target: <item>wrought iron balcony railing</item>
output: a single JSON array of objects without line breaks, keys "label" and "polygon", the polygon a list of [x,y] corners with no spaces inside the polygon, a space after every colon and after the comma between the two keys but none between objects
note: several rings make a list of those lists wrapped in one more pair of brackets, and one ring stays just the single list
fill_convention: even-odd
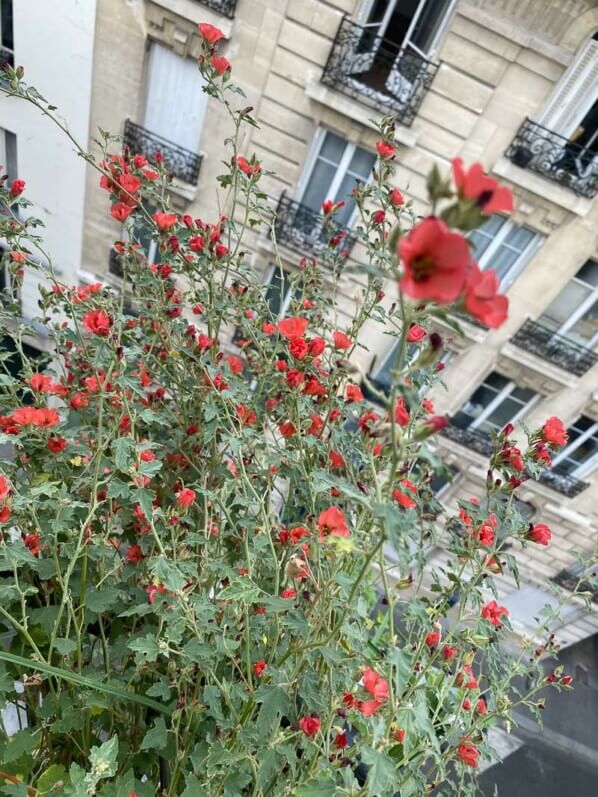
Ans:
[{"label": "wrought iron balcony railing", "polygon": [[484,456],[491,456],[495,447],[492,439],[488,434],[479,429],[470,427],[464,429],[457,426],[450,420],[449,424],[441,430],[441,434],[455,442]]},{"label": "wrought iron balcony railing", "polygon": [[217,12],[229,18],[233,18],[236,10],[237,0],[199,0],[200,3]]},{"label": "wrought iron balcony railing", "polygon": [[413,121],[424,97],[438,69],[438,64],[428,60],[409,47],[402,47],[385,38],[373,35],[371,31],[354,23],[346,16],[342,19],[320,81],[326,85],[352,97],[382,113],[395,115],[402,124],[409,126]]},{"label": "wrought iron balcony railing", "polygon": [[279,243],[296,250],[307,256],[319,256],[334,236],[340,236],[339,249],[349,254],[354,246],[356,239],[347,228],[338,227],[331,229],[329,225],[325,225],[322,214],[317,212],[302,204],[293,200],[283,192],[279,200],[276,213],[276,232]]},{"label": "wrought iron balcony railing", "polygon": [[533,353],[571,373],[581,376],[598,362],[598,354],[557,333],[548,326],[536,321],[527,320],[512,339],[512,343],[525,350]]},{"label": "wrought iron balcony railing", "polygon": [[598,566],[586,573],[580,573],[576,572],[576,568],[569,568],[562,570],[554,576],[551,580],[562,587],[572,592],[577,589],[581,591],[590,593],[592,602],[598,603]]},{"label": "wrought iron balcony railing", "polygon": [[133,152],[143,154],[151,161],[155,161],[157,156],[161,158],[168,171],[183,181],[193,185],[197,183],[202,157],[198,154],[190,151],[162,137],[127,119],[125,123],[123,140],[125,145]]},{"label": "wrought iron balcony railing", "polygon": [[593,151],[578,144],[558,134],[527,118],[521,126],[505,154],[515,165],[532,170],[571,189],[577,194],[592,199],[598,191],[598,158]]},{"label": "wrought iron balcony railing", "polygon": [[589,483],[580,480],[574,477],[560,474],[550,470],[544,470],[539,478],[539,482],[567,497],[571,498],[578,495],[589,487]]},{"label": "wrought iron balcony railing", "polygon": [[0,46],[0,70],[8,65],[14,68],[14,52],[8,48]]}]

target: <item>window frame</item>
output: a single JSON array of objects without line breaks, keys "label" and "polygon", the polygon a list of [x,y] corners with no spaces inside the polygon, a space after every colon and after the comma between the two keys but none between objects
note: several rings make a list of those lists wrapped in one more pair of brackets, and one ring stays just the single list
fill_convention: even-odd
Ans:
[{"label": "window frame", "polygon": [[[558,301],[569,284],[576,281],[589,288],[589,292],[585,300],[572,312],[567,320],[556,330],[555,335],[566,336],[569,331],[577,322],[583,318],[586,312],[593,307],[598,300],[598,284],[592,288],[590,283],[584,281],[577,276],[588,261],[592,261],[598,266],[598,262],[593,258],[588,258],[577,272],[563,287],[559,293],[543,312],[538,320],[541,322],[548,308],[554,301]],[[587,344],[579,344],[585,346],[585,348],[593,350],[598,344],[598,330]]]},{"label": "window frame", "polygon": [[517,223],[501,214],[493,214],[503,219],[503,223],[477,261],[481,271],[492,266],[492,261],[495,255],[504,243],[509,234],[517,227],[526,229],[534,234],[527,245],[521,252],[500,281],[500,290],[504,292],[508,291],[541,247],[545,239],[544,235],[527,225]]},{"label": "window frame", "polygon": [[[479,416],[471,420],[466,429],[478,430],[482,433],[487,433],[480,427],[487,419],[511,394],[516,388],[526,389],[512,380],[508,380],[504,387],[499,390],[496,395],[483,409]],[[525,416],[542,398],[541,394],[533,391],[534,395],[525,403],[521,407],[506,423],[515,423]],[[464,410],[465,405],[471,401],[476,392],[486,385],[491,389],[496,390],[491,385],[487,385],[487,381],[491,374],[495,373],[504,378],[498,371],[490,371],[472,392],[468,398],[462,403],[461,407],[456,414],[461,413],[467,415]]]},{"label": "window frame", "polygon": [[[287,281],[290,276],[289,272],[284,269],[277,262],[271,262],[264,273],[262,284],[265,287],[271,285],[272,279],[278,269],[282,272],[283,280]],[[278,318],[283,319],[293,299],[293,294],[292,287],[289,283],[283,297],[281,299],[280,308],[278,312]]]},{"label": "window frame", "polygon": [[[439,41],[446,28],[456,6],[457,0],[451,0],[441,20],[426,52],[417,47],[411,40],[411,36],[427,4],[433,5],[438,0],[418,0],[418,4],[402,42],[400,44],[401,50],[409,47],[424,58],[428,59],[437,50]],[[393,14],[400,0],[388,0],[388,5],[380,23],[367,23],[367,19],[372,10],[375,0],[362,0],[356,14],[357,23],[363,28],[378,27],[377,38],[381,40],[385,37],[387,29]]]},{"label": "window frame", "polygon": [[[329,132],[343,140],[346,144],[339,164],[335,168],[335,176],[327,191],[326,199],[333,199],[341,185],[345,177],[354,154],[357,149],[361,149],[372,154],[370,150],[354,142],[349,141],[340,133],[333,129],[318,124],[309,148],[300,177],[297,183],[293,198],[298,204],[303,205],[303,199],[311,179],[327,133]],[[346,225],[346,229],[352,229],[359,212],[356,204]],[[372,180],[373,165],[367,178],[363,181],[365,185],[369,185]]]},{"label": "window frame", "polygon": [[[598,437],[598,422],[594,422],[586,431],[581,433],[573,442],[567,445],[553,458],[552,463],[553,468],[566,458],[587,440],[595,435]],[[598,465],[598,449],[596,453],[589,457],[587,461],[582,463],[568,475],[577,479],[582,479],[588,476]],[[580,415],[572,425],[572,426],[585,416]]]}]

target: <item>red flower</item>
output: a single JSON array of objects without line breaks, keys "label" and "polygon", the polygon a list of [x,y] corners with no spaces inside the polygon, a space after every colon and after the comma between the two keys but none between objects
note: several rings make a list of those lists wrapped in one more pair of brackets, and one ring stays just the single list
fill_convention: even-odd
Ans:
[{"label": "red flower", "polygon": [[295,589],[291,587],[289,587],[282,591],[281,596],[284,599],[293,599],[295,598],[297,593]]},{"label": "red flower", "polygon": [[137,564],[144,558],[142,550],[139,544],[133,544],[128,546],[126,557],[128,562],[132,564]]},{"label": "red flower", "polygon": [[208,23],[199,23],[198,26],[199,32],[203,39],[211,45],[214,45],[224,37],[224,33],[218,28]]},{"label": "red flower", "polygon": [[[410,509],[416,507],[417,503],[409,494],[403,491],[398,488],[395,488],[392,493],[393,499],[401,506],[407,509]],[[403,480],[402,484],[406,484],[408,482],[410,486],[412,483],[407,480]],[[415,490],[411,490],[411,486],[407,488],[414,492],[418,489],[416,487]],[[416,486],[412,485],[414,487]]]},{"label": "red flower", "polygon": [[111,214],[114,219],[120,222],[124,222],[133,211],[132,207],[122,202],[116,202],[111,208]]},{"label": "red flower", "polygon": [[324,338],[320,337],[316,337],[309,342],[309,353],[311,357],[318,357],[322,354],[326,347],[326,342]]},{"label": "red flower", "polygon": [[541,545],[548,546],[552,536],[550,528],[545,524],[536,524],[531,527],[526,536],[531,541]]},{"label": "red flower", "polygon": [[497,627],[502,625],[501,617],[503,616],[508,617],[509,613],[507,608],[498,604],[496,600],[492,600],[482,608],[481,614],[482,618],[488,621],[493,625]]},{"label": "red flower", "polygon": [[344,513],[335,506],[332,506],[321,512],[318,518],[317,525],[320,536],[320,540],[324,540],[328,536],[349,537],[350,533]]},{"label": "red flower", "polygon": [[189,488],[183,488],[176,493],[177,503],[180,507],[185,508],[189,507],[195,500],[196,496],[195,491]]},{"label": "red flower", "polygon": [[97,310],[90,311],[84,316],[83,321],[85,328],[90,332],[97,335],[106,337],[109,333],[112,325],[112,319],[101,309],[95,309]]},{"label": "red flower", "polygon": [[456,679],[457,686],[470,689],[474,689],[478,688],[478,682],[473,673],[472,666],[467,664],[463,666],[462,672],[459,672]]},{"label": "red flower", "polygon": [[29,533],[24,535],[23,541],[26,547],[28,548],[32,555],[37,556],[41,553],[41,541],[39,535],[35,533]]},{"label": "red flower", "polygon": [[291,317],[280,321],[277,328],[282,336],[290,340],[302,337],[305,333],[309,324],[309,320],[305,318]]},{"label": "red flower", "polygon": [[384,704],[380,701],[373,699],[374,700],[360,701],[357,707],[360,712],[366,717],[373,716]]},{"label": "red flower", "polygon": [[439,644],[441,637],[441,630],[436,630],[428,633],[425,638],[425,644],[431,648],[435,647]]},{"label": "red flower", "polygon": [[10,492],[11,492],[11,488],[8,481],[4,475],[0,474],[0,501],[7,497]]},{"label": "red flower", "polygon": [[473,768],[477,768],[478,764],[479,752],[475,746],[467,739],[463,739],[460,744],[457,751],[458,756],[463,763]]},{"label": "red flower", "polygon": [[456,647],[448,645],[443,646],[442,654],[444,661],[449,661],[457,655],[458,651]]},{"label": "red flower", "polygon": [[561,419],[555,416],[551,416],[546,421],[542,429],[542,436],[545,442],[551,445],[562,446],[566,444],[568,440],[568,436],[566,428]]},{"label": "red flower", "polygon": [[290,353],[295,359],[302,360],[308,355],[309,351],[309,347],[307,343],[304,338],[293,338],[290,342],[289,349]]},{"label": "red flower", "polygon": [[376,143],[376,147],[378,154],[381,159],[389,159],[393,158],[396,154],[396,150],[395,146],[388,142],[381,140]]},{"label": "red flower", "polygon": [[500,284],[497,274],[492,269],[481,271],[478,265],[473,263],[468,274],[465,287],[465,307],[469,313],[479,320],[486,326],[490,328],[499,328],[507,318],[509,301],[507,297],[498,293]]},{"label": "red flower", "polygon": [[29,379],[28,383],[32,390],[39,392],[51,392],[52,388],[52,381],[51,377],[37,373],[36,373]]},{"label": "red flower", "polygon": [[360,402],[364,400],[364,396],[360,387],[352,384],[347,384],[345,391],[345,399],[347,403]]},{"label": "red flower", "polygon": [[236,164],[238,169],[243,172],[246,176],[250,177],[256,174],[259,174],[261,170],[261,166],[257,163],[253,165],[250,164],[247,159],[243,156],[238,156],[236,160]]},{"label": "red flower", "polygon": [[380,419],[377,413],[373,411],[368,411],[363,414],[360,418],[358,422],[358,427],[363,431],[369,434],[372,433],[372,429],[373,425],[377,423]]},{"label": "red flower", "polygon": [[469,244],[461,234],[450,231],[443,221],[434,217],[428,217],[414,227],[399,243],[399,253],[404,265],[405,271],[400,283],[401,290],[413,298],[434,300],[441,304],[449,304],[457,298],[462,290],[468,268],[471,262]]},{"label": "red flower", "polygon": [[347,733],[343,731],[338,731],[333,741],[334,747],[341,750],[347,747],[349,743]]},{"label": "red flower", "polygon": [[407,341],[411,343],[420,342],[426,337],[426,330],[417,324],[412,324],[409,329],[407,333]]},{"label": "red flower", "polygon": [[401,206],[405,204],[405,200],[402,194],[398,188],[393,188],[390,192],[389,197],[390,203],[394,206]]},{"label": "red flower", "polygon": [[254,663],[252,668],[253,672],[256,676],[256,677],[261,678],[267,668],[267,664],[265,660],[262,659]]},{"label": "red flower", "polygon": [[394,735],[397,742],[401,744],[404,742],[405,736],[405,730],[400,728],[396,730]]},{"label": "red flower", "polygon": [[480,163],[475,163],[465,173],[462,158],[456,158],[452,162],[454,180],[460,198],[472,201],[486,215],[503,211],[509,213],[513,211],[513,198],[511,190],[504,186],[500,186],[496,180],[485,174]]},{"label": "red flower", "polygon": [[213,55],[210,60],[212,66],[218,75],[221,76],[226,72],[231,69],[231,64],[225,57],[221,56]]},{"label": "red flower", "polygon": [[279,425],[279,430],[282,436],[286,439],[290,438],[296,434],[296,428],[291,421],[286,421]]},{"label": "red flower", "polygon": [[375,225],[380,225],[385,221],[386,215],[383,210],[378,210],[373,213],[371,217],[372,221]]},{"label": "red flower", "polygon": [[59,453],[63,451],[67,446],[67,440],[62,437],[54,438],[56,437],[50,437],[47,442],[47,446],[49,450],[53,453]]},{"label": "red flower", "polygon": [[344,332],[340,331],[334,331],[333,334],[333,338],[334,348],[340,350],[345,350],[350,348],[353,344],[351,340]]},{"label": "red flower", "polygon": [[489,547],[493,545],[495,538],[495,534],[496,520],[493,521],[489,519],[484,521],[476,535],[481,546]]},{"label": "red flower", "polygon": [[389,689],[387,680],[385,679],[379,674],[369,667],[365,667],[362,680],[364,688],[371,694],[374,699],[380,703],[387,700],[389,696]]},{"label": "red flower", "polygon": [[299,726],[303,733],[307,736],[313,738],[316,736],[321,726],[321,722],[317,716],[312,715],[303,717],[299,720]]},{"label": "red flower", "polygon": [[340,468],[345,467],[345,461],[342,455],[335,451],[331,450],[329,453],[329,460],[332,468]]},{"label": "red flower", "polygon": [[26,185],[25,181],[21,179],[16,179],[12,181],[10,189],[10,195],[15,198],[22,194],[25,189]]},{"label": "red flower", "polygon": [[304,379],[304,375],[299,370],[295,369],[289,369],[286,374],[286,382],[289,388],[297,388],[303,383]]},{"label": "red flower", "polygon": [[158,211],[153,214],[153,218],[160,230],[170,230],[177,222],[177,215],[168,213],[162,211]]},{"label": "red flower", "polygon": [[404,427],[409,424],[410,416],[409,411],[406,406],[406,403],[404,397],[399,397],[396,402],[395,407],[395,421],[399,426]]}]

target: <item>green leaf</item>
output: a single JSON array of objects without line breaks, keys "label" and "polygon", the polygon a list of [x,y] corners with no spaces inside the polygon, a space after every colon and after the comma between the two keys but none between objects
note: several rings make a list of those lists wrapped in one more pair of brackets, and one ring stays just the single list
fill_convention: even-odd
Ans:
[{"label": "green leaf", "polygon": [[115,460],[115,464],[118,470],[123,471],[128,471],[130,467],[133,463],[136,452],[136,447],[133,440],[127,437],[120,437],[113,441],[113,447]]},{"label": "green leaf", "polygon": [[251,781],[252,777],[251,773],[240,768],[233,768],[233,769],[226,778],[224,784],[224,791],[225,797],[237,797],[242,794],[244,789]]},{"label": "green leaf", "polygon": [[368,767],[368,775],[367,779],[368,797],[380,797],[386,793],[398,783],[397,770],[391,758],[385,753],[369,747],[363,747],[361,751],[361,756],[363,761]]},{"label": "green leaf", "polygon": [[257,726],[260,733],[268,736],[272,731],[276,722],[280,722],[280,717],[288,713],[290,708],[290,703],[289,698],[285,690],[279,686],[264,686],[259,688],[256,693],[256,699],[261,702],[261,706],[257,720]]},{"label": "green leaf", "polygon": [[181,571],[175,564],[164,557],[156,557],[151,560],[151,567],[152,571],[158,580],[170,591],[176,593],[182,591],[188,580]]},{"label": "green leaf", "polygon": [[301,785],[295,792],[296,797],[333,797],[337,793],[336,785],[331,775],[327,773],[319,776],[316,780]]},{"label": "green leaf", "polygon": [[363,504],[369,504],[368,498],[360,491],[345,479],[336,475],[332,475],[326,471],[321,469],[315,469],[311,475],[311,482],[313,491],[317,493],[324,492],[329,492],[330,488],[335,488],[339,490],[346,496]]},{"label": "green leaf", "polygon": [[186,776],[186,787],[180,797],[206,797],[207,793],[198,778],[194,775],[191,774]]},{"label": "green leaf", "polygon": [[140,746],[141,750],[153,749],[162,750],[166,747],[168,739],[167,738],[167,729],[163,717],[158,717],[155,722],[153,727],[145,734]]},{"label": "green leaf", "polygon": [[121,594],[119,590],[114,587],[109,587],[99,590],[93,587],[89,587],[85,593],[85,608],[97,614],[103,613],[114,607],[121,600]]},{"label": "green leaf", "polygon": [[32,731],[28,729],[24,729],[10,736],[3,753],[2,760],[4,764],[16,761],[22,756],[31,754],[36,744],[36,739]]},{"label": "green leaf", "polygon": [[70,639],[58,637],[55,641],[54,645],[59,654],[64,656],[73,653],[77,649],[77,645],[75,641]]},{"label": "green leaf", "polygon": [[89,759],[92,769],[91,775],[95,778],[101,779],[115,776],[117,770],[118,740],[118,736],[114,736],[100,746],[93,747],[89,754]]},{"label": "green leaf", "polygon": [[135,659],[137,664],[142,664],[146,662],[155,662],[157,659],[160,652],[160,649],[153,634],[148,634],[143,637],[129,642],[128,647],[136,653]]},{"label": "green leaf", "polygon": [[68,775],[64,766],[56,764],[52,764],[40,775],[36,783],[36,789],[41,792],[50,791],[58,782],[67,782]]}]

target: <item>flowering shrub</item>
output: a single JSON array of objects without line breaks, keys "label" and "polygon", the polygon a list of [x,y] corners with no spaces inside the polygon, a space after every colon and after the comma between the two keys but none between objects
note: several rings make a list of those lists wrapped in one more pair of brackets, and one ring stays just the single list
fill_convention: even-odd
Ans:
[{"label": "flowering shrub", "polygon": [[[557,418],[528,433],[527,448],[517,448],[510,427],[496,436],[484,502],[461,501],[459,516],[443,519],[429,483],[439,465],[432,441],[447,419],[435,415],[426,393],[438,378],[442,343],[432,321],[449,313],[470,313],[492,328],[503,322],[508,308],[493,272],[479,272],[464,234],[492,212],[512,208],[512,195],[476,167],[454,162],[455,188],[435,171],[428,180],[433,215],[415,220],[400,191],[389,184],[397,157],[391,121],[383,121],[373,181],[355,188],[364,265],[355,267],[364,285],[351,322],[339,329],[328,284],[349,262],[334,216],[341,202],[325,202],[321,218],[328,245],[319,260],[303,260],[291,284],[295,297],[285,318],[274,315],[243,248],[248,228],[269,232],[275,245],[272,211],[260,187],[263,165],[238,151],[239,129],[254,122],[248,109],[236,110],[230,64],[217,53],[220,31],[201,24],[205,50],[199,62],[209,95],[227,106],[233,129],[230,165],[219,181],[227,192],[226,215],[207,221],[169,211],[167,174],[162,163],[126,149],[116,153],[108,136],[99,170],[112,216],[127,227],[116,248],[124,276],[120,295],[102,284],[66,286],[46,264],[51,287],[40,298],[42,321],[53,341],[53,353],[32,361],[25,352],[17,298],[24,271],[46,260],[21,180],[1,186],[2,226],[12,278],[2,322],[12,330],[21,373],[1,375],[0,549],[1,697],[19,718],[21,730],[0,740],[2,793],[17,795],[261,795],[422,795],[444,782],[444,794],[469,794],[480,760],[494,757],[487,730],[510,719],[521,703],[537,710],[546,681],[543,660],[558,649],[551,634],[538,647],[507,656],[499,647],[510,617],[496,599],[492,574],[517,569],[506,539],[521,545],[550,543],[549,527],[525,523],[512,501],[521,482],[550,464],[550,455],[566,442],[566,432]],[[365,322],[381,324],[398,342],[391,394],[382,395],[352,364]],[[19,70],[9,70],[3,90],[54,114]],[[444,569],[425,568],[426,551],[439,535],[449,555]],[[142,240],[157,242],[158,262],[148,263]],[[548,681],[559,689],[571,683],[557,668]],[[512,691],[512,680],[526,674],[527,693]],[[383,281],[393,286],[392,303],[384,303]],[[364,391],[377,398],[378,406],[365,404]]]}]

